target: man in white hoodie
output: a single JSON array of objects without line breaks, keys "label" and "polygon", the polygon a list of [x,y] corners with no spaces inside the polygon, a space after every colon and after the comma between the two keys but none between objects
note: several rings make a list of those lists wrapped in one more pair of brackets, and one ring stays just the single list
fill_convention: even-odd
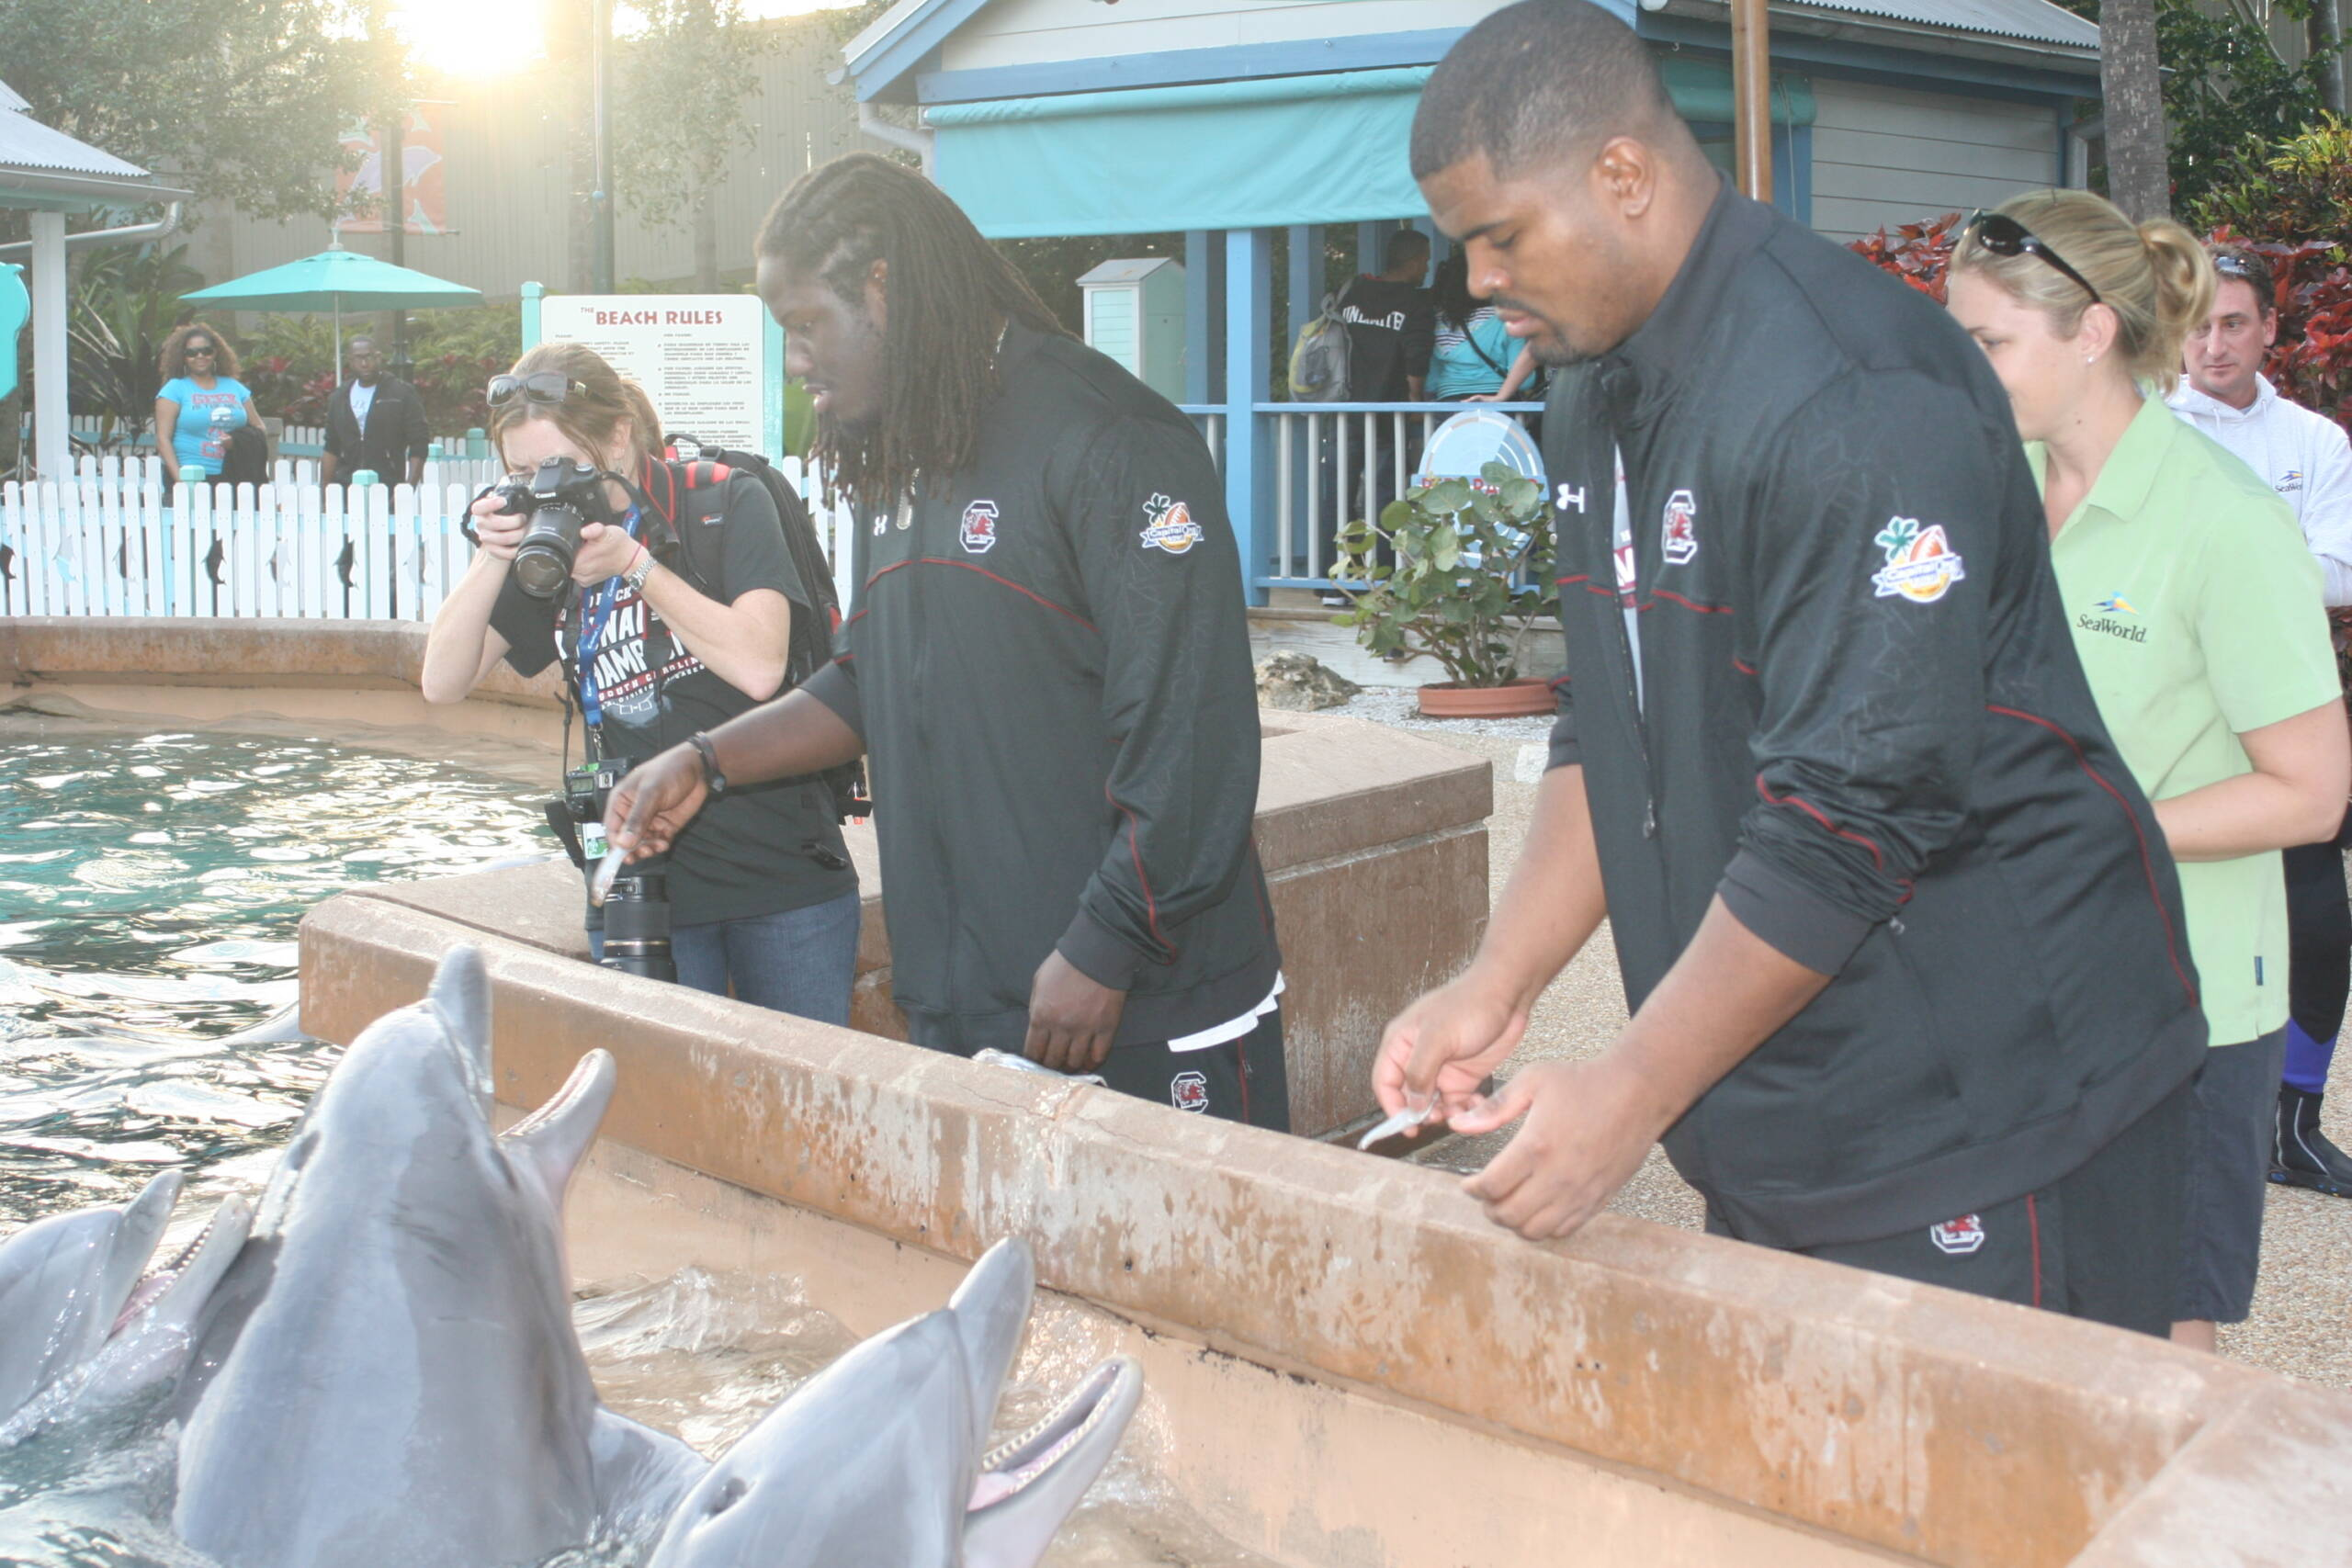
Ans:
[{"label": "man in white hoodie", "polygon": [[[2180,415],[2237,456],[2295,509],[2308,545],[2322,568],[2330,609],[2352,605],[2352,443],[2337,423],[2281,397],[2259,370],[2278,328],[2273,276],[2262,256],[2232,246],[2212,251],[2219,284],[2211,313],[2184,345],[2187,377],[2168,400]],[[2336,1035],[2342,1027],[2352,975],[2352,906],[2347,903],[2342,852],[2352,841],[2352,814],[2335,841],[2284,851],[2290,944],[2290,1021],[2277,1122],[2272,1179],[2352,1198],[2352,1160],[2320,1132],[2320,1109]]]}]

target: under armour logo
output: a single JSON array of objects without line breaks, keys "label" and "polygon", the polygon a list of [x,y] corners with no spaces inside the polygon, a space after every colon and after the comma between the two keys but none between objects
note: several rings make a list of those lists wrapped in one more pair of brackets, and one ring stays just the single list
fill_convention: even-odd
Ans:
[{"label": "under armour logo", "polygon": [[1585,491],[1562,482],[1557,486],[1555,495],[1555,508],[1564,512],[1572,507],[1581,514],[1586,509]]}]

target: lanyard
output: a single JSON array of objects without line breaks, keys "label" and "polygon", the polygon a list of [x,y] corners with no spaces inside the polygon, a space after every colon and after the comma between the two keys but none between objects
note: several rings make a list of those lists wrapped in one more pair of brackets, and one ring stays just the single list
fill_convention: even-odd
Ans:
[{"label": "lanyard", "polygon": [[[581,631],[575,660],[579,673],[582,718],[593,733],[601,724],[601,694],[594,671],[595,652],[616,602],[620,579],[607,578],[596,601],[593,617],[583,603]],[[635,541],[641,514],[639,508],[632,506],[623,522],[628,536]]]}]

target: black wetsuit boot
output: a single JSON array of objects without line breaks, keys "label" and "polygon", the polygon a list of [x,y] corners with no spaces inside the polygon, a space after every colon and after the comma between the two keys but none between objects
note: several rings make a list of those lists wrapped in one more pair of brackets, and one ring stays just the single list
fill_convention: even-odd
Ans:
[{"label": "black wetsuit boot", "polygon": [[2324,1096],[2290,1086],[2280,1087],[2270,1180],[2343,1197],[2352,1197],[2352,1160],[2320,1131],[2320,1113]]}]

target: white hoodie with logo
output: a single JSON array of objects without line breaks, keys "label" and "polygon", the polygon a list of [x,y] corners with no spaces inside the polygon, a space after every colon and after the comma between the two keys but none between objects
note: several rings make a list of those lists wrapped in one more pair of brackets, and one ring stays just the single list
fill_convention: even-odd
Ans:
[{"label": "white hoodie with logo", "polygon": [[2352,441],[2335,422],[2279,396],[2267,378],[2257,377],[2256,400],[2241,411],[2199,391],[2185,377],[2166,401],[2185,420],[2243,460],[2296,511],[2307,545],[2324,570],[2326,604],[2331,607],[2352,605]]}]

